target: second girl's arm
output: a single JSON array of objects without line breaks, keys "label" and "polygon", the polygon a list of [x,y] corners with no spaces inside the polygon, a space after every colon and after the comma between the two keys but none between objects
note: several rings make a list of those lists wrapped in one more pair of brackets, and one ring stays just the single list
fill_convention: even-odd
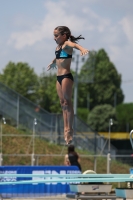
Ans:
[{"label": "second girl's arm", "polygon": [[65,155],[64,161],[64,165],[69,166],[70,166],[70,162],[68,156],[69,155]]}]

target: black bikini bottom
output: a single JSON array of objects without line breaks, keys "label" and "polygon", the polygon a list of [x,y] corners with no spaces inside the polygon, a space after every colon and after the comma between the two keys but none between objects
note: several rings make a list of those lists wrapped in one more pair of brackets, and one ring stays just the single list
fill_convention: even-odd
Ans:
[{"label": "black bikini bottom", "polygon": [[70,72],[69,74],[65,74],[63,75],[57,76],[57,80],[60,84],[61,86],[62,81],[64,78],[68,78],[72,80],[73,81],[74,81],[73,76]]}]

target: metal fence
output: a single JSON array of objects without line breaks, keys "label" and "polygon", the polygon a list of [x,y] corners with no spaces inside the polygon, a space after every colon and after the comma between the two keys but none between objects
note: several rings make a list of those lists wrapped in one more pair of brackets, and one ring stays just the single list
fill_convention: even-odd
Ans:
[{"label": "metal fence", "polygon": [[[110,160],[108,160],[108,155],[86,155],[80,154],[80,161],[82,168],[82,172],[86,171],[87,170],[92,170],[99,174],[104,174],[108,173],[117,174],[128,174],[130,173],[130,169],[133,169],[133,157],[130,155],[110,155]],[[63,166],[64,164],[64,159],[65,155],[63,151],[61,154],[34,154],[34,164],[33,162],[33,154],[3,154],[3,166],[8,158],[9,167],[10,165],[10,159],[12,160],[15,158],[14,166],[21,165],[21,164],[20,160],[24,160],[26,161],[28,166],[34,165],[35,166],[50,166],[53,161],[54,164],[56,159],[57,166]],[[108,162],[109,164],[109,170],[108,167]]]},{"label": "metal fence", "polygon": [[[43,109],[38,107],[38,106],[6,86],[4,84],[0,83],[0,114],[6,119],[7,123],[11,124],[17,128],[27,130],[32,134],[35,132],[35,134],[48,140],[55,143],[62,144],[64,143],[63,134],[63,119],[61,114],[52,114]],[[96,154],[104,154],[106,155],[108,151],[108,143],[106,139],[98,134],[98,133],[93,131],[89,126],[82,121],[76,116],[75,115],[74,122],[74,131],[75,129],[74,137],[74,144],[79,147],[79,148],[88,150]],[[112,144],[111,146],[111,154],[114,155],[116,154],[116,149]],[[2,117],[0,121],[2,125]]]}]

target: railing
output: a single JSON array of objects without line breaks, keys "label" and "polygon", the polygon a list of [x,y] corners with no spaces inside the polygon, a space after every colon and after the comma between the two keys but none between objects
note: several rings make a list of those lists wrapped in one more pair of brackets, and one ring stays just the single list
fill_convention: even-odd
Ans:
[{"label": "railing", "polygon": [[[43,137],[48,140],[59,144],[63,144],[64,143],[63,134],[63,119],[61,114],[52,114],[43,109],[39,107],[35,104],[30,101],[1,83],[0,84],[0,114],[4,116],[8,122],[6,122],[10,124],[18,128],[19,128],[27,130],[32,134],[34,127],[34,122],[36,118],[37,123],[36,130],[36,135]],[[107,140],[103,137],[98,135],[98,133],[93,131],[93,130],[76,116],[75,115],[74,126],[75,130],[74,140],[74,144],[80,148],[85,149],[91,151],[96,154],[98,153],[105,154],[108,152],[108,145]],[[116,149],[112,144],[111,146],[111,154],[115,154],[116,150]]]},{"label": "railing", "polygon": [[[8,158],[8,163],[12,162],[13,163],[11,164],[16,166],[19,165],[23,165],[25,164],[21,164],[20,161],[24,160],[26,161],[28,166],[47,166],[51,165],[52,161],[56,160],[58,164],[57,165],[63,166],[64,164],[64,158],[65,154],[63,150],[60,154],[34,154],[34,163],[33,160],[33,154],[29,153],[30,154],[2,154],[3,161],[3,165],[6,165],[7,167],[7,160]],[[82,153],[80,156],[80,160],[82,168],[82,171],[90,170],[94,170],[95,172],[100,174],[105,173],[107,173],[108,169],[107,162],[107,155],[82,155]],[[111,155],[110,166],[110,173],[128,174],[132,168],[133,164],[133,157],[130,155],[114,155],[116,156]],[[15,159],[14,165],[13,162],[12,161],[14,159]],[[17,161],[18,159],[18,163]]]}]

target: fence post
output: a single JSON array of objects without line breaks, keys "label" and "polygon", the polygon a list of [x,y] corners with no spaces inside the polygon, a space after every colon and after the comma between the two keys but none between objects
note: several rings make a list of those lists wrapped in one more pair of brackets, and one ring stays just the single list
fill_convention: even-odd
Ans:
[{"label": "fence post", "polygon": [[20,101],[19,103],[20,100],[18,95],[17,100],[17,130],[19,127],[19,111]]},{"label": "fence post", "polygon": [[95,173],[97,169],[97,158],[98,157],[94,156],[94,169]]},{"label": "fence post", "polygon": [[33,152],[31,155],[31,166],[34,166],[35,160]]},{"label": "fence post", "polygon": [[2,154],[1,152],[0,155],[0,166],[2,166],[2,160],[3,162]]},{"label": "fence post", "polygon": [[55,114],[52,114],[51,117],[51,122],[50,135],[50,142],[54,143],[53,142],[53,120],[54,116],[53,115]]},{"label": "fence post", "polygon": [[36,156],[36,164],[38,167],[39,163],[39,156]]},{"label": "fence post", "polygon": [[[96,156],[97,152],[97,133],[95,132],[94,138],[95,136],[94,141],[95,146],[94,144],[94,151]],[[97,130],[98,130],[98,129],[97,128]]]},{"label": "fence post", "polygon": [[60,144],[61,142],[61,137],[60,124],[60,116],[61,115],[57,114],[57,132],[58,136],[57,140],[57,144]]},{"label": "fence post", "polygon": [[111,173],[110,172],[110,153],[108,153],[107,156],[107,174]]}]

